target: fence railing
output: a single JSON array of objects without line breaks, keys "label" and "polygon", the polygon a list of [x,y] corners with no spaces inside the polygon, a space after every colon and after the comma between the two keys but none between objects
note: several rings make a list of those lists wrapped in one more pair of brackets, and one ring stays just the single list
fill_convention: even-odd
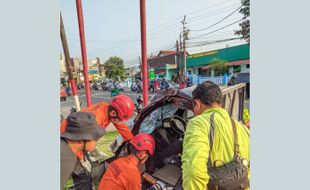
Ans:
[{"label": "fence railing", "polygon": [[218,85],[227,85],[232,76],[233,75],[228,76],[224,76],[210,77],[196,76],[198,75],[190,74],[192,75],[188,75],[188,77],[192,78],[193,83],[197,85],[200,84],[205,81],[209,81],[213,82]]}]

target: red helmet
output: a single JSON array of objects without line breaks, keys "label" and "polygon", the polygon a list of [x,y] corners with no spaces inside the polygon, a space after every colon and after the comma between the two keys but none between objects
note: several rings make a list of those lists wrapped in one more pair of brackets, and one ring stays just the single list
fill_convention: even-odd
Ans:
[{"label": "red helmet", "polygon": [[110,105],[115,108],[120,119],[124,121],[125,120],[127,120],[133,115],[134,111],[134,104],[131,98],[125,95],[118,95],[114,97],[110,100]]},{"label": "red helmet", "polygon": [[135,136],[130,140],[130,144],[136,149],[140,151],[148,151],[150,155],[152,155],[154,154],[155,144],[154,138],[150,135],[145,133],[141,133]]}]

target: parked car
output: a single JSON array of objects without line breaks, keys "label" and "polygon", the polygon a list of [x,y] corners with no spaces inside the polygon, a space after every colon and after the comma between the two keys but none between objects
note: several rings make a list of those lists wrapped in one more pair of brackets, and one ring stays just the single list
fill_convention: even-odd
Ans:
[{"label": "parked car", "polygon": [[60,90],[60,101],[66,101],[67,97],[67,94],[64,87],[61,87]]},{"label": "parked car", "polygon": [[[197,87],[195,86],[194,86],[180,90],[173,88],[160,91],[151,98],[150,103],[139,112],[135,119],[130,119],[127,123],[133,134],[135,135],[139,133],[147,133],[152,135],[156,142],[155,154],[145,163],[143,172],[145,172],[156,179],[163,189],[180,190],[182,189],[182,184],[181,179],[182,177],[181,162],[182,144],[187,122],[194,116],[192,104],[192,91]],[[231,116],[239,120],[243,120],[243,109],[239,109],[238,107],[243,106],[243,96],[244,90],[239,91],[244,88],[246,84],[237,84],[234,88],[222,87],[223,97],[227,98],[225,107],[229,112]],[[108,164],[119,157],[127,155],[129,151],[129,143],[123,141],[121,136],[118,136],[111,145],[111,149],[115,154],[114,156],[99,164],[94,165],[93,170],[94,171],[93,176],[97,176],[95,182],[101,179],[102,174],[105,170]],[[142,189],[147,189],[151,187],[147,180],[143,180]],[[229,102],[228,99],[238,95],[241,92],[240,96],[236,97],[240,99],[237,105],[236,101]],[[236,109],[231,109],[232,107],[236,107]]]}]

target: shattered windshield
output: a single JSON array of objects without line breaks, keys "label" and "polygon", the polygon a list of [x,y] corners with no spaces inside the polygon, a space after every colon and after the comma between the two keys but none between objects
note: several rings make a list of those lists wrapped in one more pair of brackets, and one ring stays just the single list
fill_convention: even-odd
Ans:
[{"label": "shattered windshield", "polygon": [[173,104],[170,104],[160,107],[152,112],[151,114],[144,119],[141,125],[140,129],[140,133],[146,133],[150,134],[151,133],[157,128],[161,126],[161,123],[162,119],[173,116],[178,109],[179,108],[177,105]]}]

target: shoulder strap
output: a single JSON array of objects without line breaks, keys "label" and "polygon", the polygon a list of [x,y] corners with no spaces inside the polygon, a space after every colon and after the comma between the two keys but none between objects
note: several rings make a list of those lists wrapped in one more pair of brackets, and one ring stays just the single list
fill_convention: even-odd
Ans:
[{"label": "shoulder strap", "polygon": [[239,149],[238,138],[238,134],[237,134],[235,121],[231,118],[230,119],[232,124],[234,139],[234,156],[238,155],[239,153]]},{"label": "shoulder strap", "polygon": [[[209,144],[210,148],[209,152],[208,165],[209,168],[212,167],[211,158],[211,151],[213,146],[214,132],[214,112],[212,112],[210,118],[210,125],[209,140]],[[234,156],[236,156],[240,153],[239,152],[238,135],[236,130],[236,126],[235,121],[231,118],[230,118],[233,130],[234,140]]]},{"label": "shoulder strap", "polygon": [[214,113],[215,112],[211,113],[210,120],[210,129],[209,136],[210,150],[211,151],[213,145],[214,131]]},{"label": "shoulder strap", "polygon": [[215,112],[211,113],[210,120],[210,125],[209,140],[209,145],[210,147],[208,161],[208,168],[211,168],[212,167],[211,158],[211,151],[213,146],[214,132],[214,113]]}]

